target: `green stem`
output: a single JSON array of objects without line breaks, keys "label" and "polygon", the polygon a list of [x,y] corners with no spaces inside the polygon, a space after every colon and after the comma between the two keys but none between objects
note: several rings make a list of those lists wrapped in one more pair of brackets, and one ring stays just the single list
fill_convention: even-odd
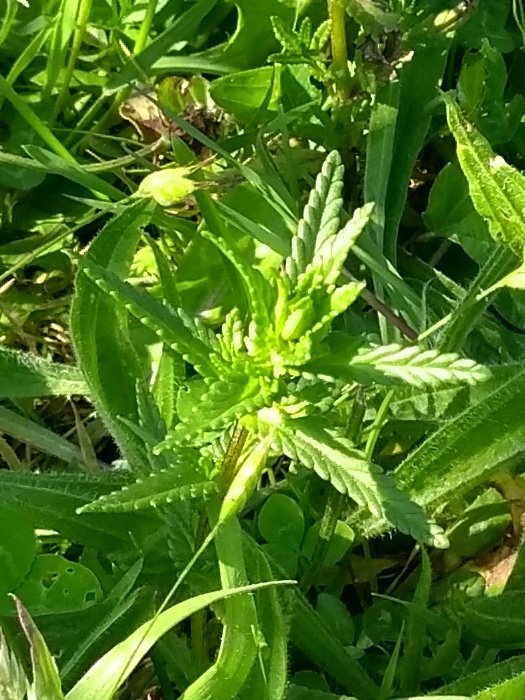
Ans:
[{"label": "green stem", "polygon": [[136,56],[145,48],[151,29],[157,6],[157,0],[149,0],[143,20],[141,24],[137,38],[134,45],[133,54]]},{"label": "green stem", "polygon": [[69,93],[69,89],[76,64],[81,48],[92,7],[92,0],[81,0],[77,16],[77,22],[70,54],[61,88],[57,100],[55,104],[50,122],[52,125],[62,110]]},{"label": "green stem", "polygon": [[394,390],[389,390],[385,396],[376,414],[375,418],[368,436],[364,452],[367,460],[371,461],[373,456],[374,450],[383,425],[386,420],[389,407],[394,395]]},{"label": "green stem", "polygon": [[332,65],[334,73],[336,91],[339,102],[343,104],[349,97],[351,89],[351,77],[348,68],[348,61],[345,22],[345,10],[342,4],[337,0],[328,0],[328,10],[331,26]]},{"label": "green stem", "polygon": [[485,264],[481,268],[458,307],[451,313],[449,321],[436,346],[441,352],[457,352],[461,349],[467,337],[492,300],[484,295],[480,296],[480,291],[491,287],[506,274],[512,270],[517,263],[516,255],[506,247],[498,246],[494,250]]},{"label": "green stem", "polygon": [[0,46],[4,43],[11,30],[13,22],[16,16],[19,5],[16,0],[7,0],[7,10],[0,28]]},{"label": "green stem", "polygon": [[[183,693],[180,700],[230,700],[236,696],[249,674],[256,657],[256,645],[253,632],[257,630],[257,616],[253,598],[249,595],[241,595],[224,601],[225,613],[223,617],[223,632],[217,661]],[[237,518],[232,518],[220,526],[216,533],[215,542],[222,588],[227,589],[247,583],[242,542],[242,531]],[[220,509],[220,501],[216,500],[208,506],[208,510],[210,523],[216,523]]]}]

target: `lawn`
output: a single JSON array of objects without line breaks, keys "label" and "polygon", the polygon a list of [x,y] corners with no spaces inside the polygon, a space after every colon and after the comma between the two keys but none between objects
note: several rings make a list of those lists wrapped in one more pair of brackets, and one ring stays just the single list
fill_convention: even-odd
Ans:
[{"label": "lawn", "polygon": [[0,0],[0,700],[353,700],[523,700],[525,696],[525,203],[525,6],[518,0],[328,0]]}]

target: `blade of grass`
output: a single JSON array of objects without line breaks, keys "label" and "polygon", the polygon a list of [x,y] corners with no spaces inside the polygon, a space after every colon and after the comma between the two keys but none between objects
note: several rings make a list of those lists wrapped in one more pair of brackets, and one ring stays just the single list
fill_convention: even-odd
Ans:
[{"label": "blade of grass", "polygon": [[11,86],[2,75],[0,77],[0,94],[6,97],[11,103],[20,116],[25,120],[52,151],[69,163],[76,163],[75,159],[31,108],[27,103]]}]

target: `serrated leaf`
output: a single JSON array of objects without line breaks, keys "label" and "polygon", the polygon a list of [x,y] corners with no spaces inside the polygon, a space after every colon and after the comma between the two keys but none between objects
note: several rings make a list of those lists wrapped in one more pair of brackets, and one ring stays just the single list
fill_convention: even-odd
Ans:
[{"label": "serrated leaf", "polygon": [[264,346],[267,332],[270,325],[270,317],[269,312],[275,305],[275,295],[269,283],[261,273],[237,248],[229,232],[223,231],[223,237],[213,236],[203,230],[203,237],[211,241],[233,265],[244,287],[247,305],[250,312],[251,328],[250,334],[257,346]]},{"label": "serrated leaf", "polygon": [[315,471],[321,478],[330,482],[339,492],[347,495],[359,505],[367,508],[375,518],[384,519],[402,532],[409,534],[419,541],[428,542],[433,541],[429,525],[424,511],[397,488],[392,477],[384,473],[380,467],[367,460],[362,452],[358,450],[342,432],[333,428],[327,420],[320,416],[292,419],[276,417],[274,409],[263,410],[258,415],[263,420],[268,416],[275,432],[275,440],[282,452],[292,459]]},{"label": "serrated leaf", "polygon": [[112,551],[124,545],[129,546],[129,532],[133,531],[135,536],[141,539],[144,534],[153,532],[159,524],[157,519],[151,519],[152,516],[136,515],[132,519],[126,515],[111,516],[111,527],[106,516],[93,515],[77,516],[76,510],[87,503],[128,483],[131,477],[124,473],[109,473],[98,476],[83,474],[52,474],[16,473],[5,470],[0,470],[0,503],[14,507],[20,514],[24,514],[35,527],[56,530],[64,537],[102,551]]},{"label": "serrated leaf", "polygon": [[122,512],[155,508],[176,501],[201,498],[216,492],[217,488],[214,483],[204,478],[198,482],[199,475],[193,463],[189,465],[173,467],[156,472],[146,477],[138,479],[135,483],[124,487],[120,490],[103,496],[97,500],[85,505],[78,509],[78,513],[99,512]]},{"label": "serrated leaf", "polygon": [[343,167],[340,156],[336,151],[332,151],[326,158],[321,171],[316,179],[315,187],[311,192],[296,234],[292,239],[290,255],[285,259],[285,272],[293,288],[297,280],[298,276],[305,271],[308,265],[313,261],[314,253],[322,247],[324,243],[335,235],[339,228],[342,203]]},{"label": "serrated leaf", "polygon": [[122,280],[115,274],[91,262],[83,267],[84,273],[101,289],[136,318],[144,325],[154,331],[156,335],[172,349],[179,353],[199,371],[209,376],[214,376],[219,372],[211,359],[221,361],[214,351],[219,350],[216,341],[199,321],[190,319],[180,310],[176,310],[160,302],[143,290],[137,288]]},{"label": "serrated leaf", "polygon": [[241,417],[264,405],[265,397],[260,378],[237,372],[231,371],[226,377],[209,384],[204,392],[199,392],[194,404],[189,407],[189,412],[183,416],[181,421],[171,432],[163,443],[163,447],[177,446],[181,442],[200,438],[203,434],[224,429]]},{"label": "serrated leaf", "polygon": [[[310,269],[323,278],[325,286],[335,284],[340,274],[352,245],[357,239],[370,219],[374,206],[373,204],[367,204],[355,210],[351,219],[342,229],[325,238],[322,242],[317,241],[316,249],[311,262],[304,272],[304,276],[308,277]],[[301,286],[300,277],[297,286]]]},{"label": "serrated leaf", "polygon": [[445,98],[449,126],[456,140],[458,159],[469,185],[470,195],[475,208],[480,215],[488,220],[489,230],[494,239],[504,244],[517,254],[521,255],[525,241],[525,177],[513,167],[507,164],[501,156],[495,154],[487,140],[467,121],[451,95],[445,94]]},{"label": "serrated leaf", "polygon": [[489,369],[454,353],[441,354],[435,350],[425,350],[412,346],[405,347],[395,344],[380,346],[363,345],[356,347],[362,340],[339,334],[335,334],[328,339],[330,351],[321,358],[309,364],[306,369],[315,373],[346,381],[357,381],[363,384],[404,385],[433,388],[446,384],[475,384],[490,378],[491,374]]}]

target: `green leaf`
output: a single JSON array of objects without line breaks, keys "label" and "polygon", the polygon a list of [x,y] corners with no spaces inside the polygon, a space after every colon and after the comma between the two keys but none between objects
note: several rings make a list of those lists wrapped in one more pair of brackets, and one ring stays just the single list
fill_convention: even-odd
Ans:
[{"label": "green leaf", "polygon": [[30,646],[33,678],[33,683],[31,689],[34,700],[63,700],[60,677],[54,660],[50,653],[43,637],[37,628],[31,617],[20,600],[14,596],[19,621]]},{"label": "green leaf", "polygon": [[92,606],[102,598],[102,592],[99,581],[92,571],[79,563],[70,561],[57,554],[40,554],[35,559],[28,575],[15,592],[17,597],[21,599],[34,616],[78,612]]},{"label": "green leaf", "polygon": [[273,494],[265,502],[258,513],[257,522],[259,531],[264,539],[268,542],[280,542],[285,543],[289,546],[298,550],[303,537],[305,524],[303,512],[297,501],[283,494]]},{"label": "green leaf", "polygon": [[[76,288],[71,311],[71,333],[78,360],[89,386],[92,400],[98,412],[118,444],[124,457],[133,468],[140,472],[148,469],[144,447],[133,433],[118,417],[122,416],[137,424],[137,414],[135,381],[143,378],[144,373],[129,336],[126,310],[105,294],[84,273],[81,266],[76,278]],[[121,210],[103,229],[91,244],[85,261],[99,265],[120,277],[127,276],[143,228],[151,219],[153,207],[147,200],[139,200]]]},{"label": "green leaf", "polygon": [[270,586],[288,584],[288,581],[284,582],[273,581],[202,594],[175,605],[144,624],[125,640],[115,646],[92,666],[83,677],[66,696],[66,700],[111,700],[121,683],[126,680],[157,640],[178,623],[200,610],[221,600],[248,593]]},{"label": "green leaf", "polygon": [[146,292],[129,284],[110,271],[93,264],[87,264],[82,270],[102,291],[113,299],[117,304],[130,313],[144,325],[152,330],[171,349],[180,354],[199,371],[208,376],[217,374],[216,362],[221,360],[213,355],[218,346],[213,334],[197,319],[192,320],[180,309],[176,310],[157,300]]},{"label": "green leaf", "polygon": [[78,509],[79,513],[98,512],[122,512],[153,508],[179,500],[183,501],[205,497],[217,491],[216,485],[204,477],[199,481],[199,475],[196,471],[196,465],[191,463],[186,465],[180,465],[152,473],[148,477],[138,478],[136,482],[117,491],[103,496],[97,500]]},{"label": "green leaf", "polygon": [[476,597],[470,600],[466,598],[457,598],[455,607],[466,630],[475,637],[478,642],[486,646],[510,649],[522,649],[525,642],[525,615],[523,614],[525,599],[525,591],[508,591],[495,596]]},{"label": "green leaf", "polygon": [[124,545],[129,546],[129,532],[133,531],[135,537],[141,541],[146,534],[151,534],[159,525],[157,518],[145,517],[135,513],[133,517],[117,514],[109,516],[93,514],[78,516],[76,510],[87,503],[129,482],[129,475],[124,474],[106,473],[99,476],[83,474],[54,474],[16,473],[5,470],[0,470],[0,504],[12,507],[35,527],[56,530],[64,537],[102,551],[112,551]]},{"label": "green leaf", "polygon": [[313,261],[315,252],[329,240],[333,240],[339,229],[342,204],[342,191],[344,170],[339,152],[333,151],[325,158],[321,172],[317,175],[315,186],[311,191],[296,233],[293,237],[291,243],[291,252],[285,261],[285,271],[292,287],[297,283],[298,276],[305,271],[308,265]]},{"label": "green leaf", "polygon": [[487,140],[467,121],[451,95],[444,94],[449,126],[456,140],[458,160],[467,179],[471,198],[475,208],[480,215],[488,220],[489,230],[494,239],[504,244],[516,254],[521,255],[525,241],[525,177],[514,168],[506,163],[500,155],[496,155]]},{"label": "green leaf", "polygon": [[525,691],[525,672],[516,677],[509,678],[501,683],[490,687],[482,691],[475,696],[475,700],[493,700],[494,698],[498,698],[498,700],[520,700],[523,698]]},{"label": "green leaf", "polygon": [[444,384],[474,384],[489,379],[491,375],[489,369],[454,353],[441,354],[435,350],[425,350],[412,346],[404,347],[395,344],[382,346],[360,346],[352,353],[352,346],[357,340],[349,337],[347,341],[342,334],[337,334],[329,343],[330,351],[321,358],[307,365],[306,369],[320,375],[325,375],[346,381],[357,381],[363,384],[378,384],[387,385],[406,384],[416,387],[436,388]]},{"label": "green leaf", "polygon": [[290,640],[315,666],[331,676],[348,692],[358,693],[360,698],[364,698],[368,700],[376,700],[378,696],[378,687],[356,659],[349,654],[333,632],[332,628],[312,607],[301,591],[294,591],[295,604],[293,610],[293,616],[290,626]]},{"label": "green leaf", "polygon": [[46,172],[57,174],[86,188],[94,193],[100,193],[112,200],[119,200],[123,198],[123,193],[118,189],[95,174],[86,170],[80,165],[65,159],[59,155],[38,146],[32,145],[24,146],[24,149],[31,157],[45,166]]},{"label": "green leaf", "polygon": [[408,492],[412,498],[422,505],[433,508],[447,500],[452,494],[456,496],[487,480],[497,467],[503,463],[512,466],[525,449],[525,423],[523,419],[523,397],[525,390],[525,372],[520,367],[511,378],[496,386],[476,403],[445,424],[414,451],[396,470],[395,477],[400,487]]},{"label": "green leaf", "polygon": [[[478,698],[477,693],[483,693],[492,686],[496,687],[500,684],[504,684],[507,680],[515,677],[520,678],[525,674],[525,655],[521,655],[489,665],[445,686],[440,688],[438,692],[446,697],[450,694],[464,694],[471,698],[473,697]],[[512,695],[508,698],[504,696],[505,700],[519,700]],[[499,694],[491,696],[499,700],[503,700]],[[489,696],[482,696],[483,700],[492,700]]]},{"label": "green leaf", "polygon": [[32,354],[0,347],[0,396],[12,398],[31,397],[51,395],[85,394],[89,391],[80,371],[75,367],[51,362]]},{"label": "green leaf", "polygon": [[210,95],[215,102],[226,111],[233,115],[242,122],[248,122],[256,117],[260,118],[262,110],[275,112],[280,98],[279,90],[280,82],[280,66],[266,66],[246,71],[232,73],[217,79],[210,85]]},{"label": "green leaf", "polygon": [[341,493],[346,494],[359,505],[367,508],[375,518],[384,519],[402,532],[409,534],[419,541],[431,541],[431,533],[424,511],[397,488],[392,477],[384,473],[380,467],[368,461],[360,451],[345,437],[343,432],[335,429],[325,419],[318,416],[289,420],[275,415],[275,409],[262,409],[258,415],[260,419],[276,427],[275,438],[280,450],[290,458],[315,471],[323,479],[327,480]]},{"label": "green leaf", "polygon": [[1,697],[5,700],[24,700],[26,697],[26,691],[29,685],[24,669],[14,653],[10,650],[5,639],[2,629],[0,627],[0,689]]},{"label": "green leaf", "polygon": [[[217,0],[199,0],[194,3],[184,12],[177,13],[172,23],[162,32],[158,36],[154,37],[142,51],[128,59],[120,71],[105,87],[105,91],[111,93],[129,85],[140,76],[142,72],[150,74],[158,62],[166,57],[167,52],[176,44],[195,36],[201,23],[217,4]],[[182,57],[184,62],[188,62],[188,57]]]},{"label": "green leaf", "polygon": [[85,458],[78,446],[59,436],[52,431],[34,422],[3,406],[0,406],[0,430],[19,440],[35,447],[41,451],[69,463],[85,464]]},{"label": "green leaf", "polygon": [[250,413],[264,405],[267,398],[267,390],[263,378],[249,376],[248,372],[244,373],[230,371],[223,380],[217,380],[205,387],[197,393],[195,402],[189,404],[184,415],[181,415],[181,421],[167,436],[161,449],[175,447],[181,443],[193,440],[199,442],[214,432],[221,431],[229,426],[239,418]]},{"label": "green leaf", "polygon": [[96,608],[96,616],[92,616],[92,624],[87,631],[83,630],[81,639],[75,638],[72,644],[61,652],[60,661],[60,673],[62,680],[66,679],[78,667],[88,654],[92,654],[97,644],[107,633],[128,611],[137,599],[138,591],[133,589],[143,566],[143,560],[139,559],[132,567],[121,576],[107,596]]},{"label": "green leaf", "polygon": [[399,666],[400,691],[408,695],[419,691],[421,680],[421,660],[427,639],[426,623],[418,611],[428,607],[432,574],[429,559],[425,549],[422,548],[422,566],[419,579],[410,608],[404,634],[403,652],[400,659]]},{"label": "green leaf", "polygon": [[0,569],[2,573],[0,580],[0,597],[4,599],[5,594],[12,592],[22,581],[29,571],[36,554],[36,543],[34,529],[30,520],[16,510],[1,504],[0,509]]}]

